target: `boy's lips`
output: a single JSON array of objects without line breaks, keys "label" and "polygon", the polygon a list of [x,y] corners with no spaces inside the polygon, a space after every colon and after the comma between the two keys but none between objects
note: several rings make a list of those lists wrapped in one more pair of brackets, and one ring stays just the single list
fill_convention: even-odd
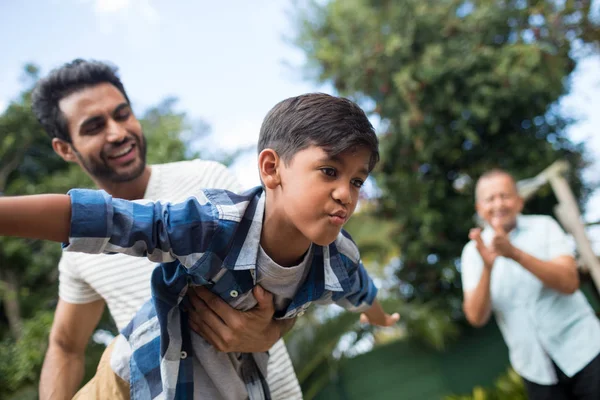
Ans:
[{"label": "boy's lips", "polygon": [[336,225],[342,225],[346,222],[347,218],[347,212],[343,211],[337,211],[337,212],[330,214],[329,213],[329,218],[332,223]]}]

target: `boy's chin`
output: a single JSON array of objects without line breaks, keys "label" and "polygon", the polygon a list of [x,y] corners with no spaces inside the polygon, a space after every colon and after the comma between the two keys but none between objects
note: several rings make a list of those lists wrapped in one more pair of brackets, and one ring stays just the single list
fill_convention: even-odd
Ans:
[{"label": "boy's chin", "polygon": [[338,233],[334,235],[323,235],[317,238],[314,238],[311,242],[319,246],[328,246],[334,242],[337,238],[340,232],[336,232]]}]

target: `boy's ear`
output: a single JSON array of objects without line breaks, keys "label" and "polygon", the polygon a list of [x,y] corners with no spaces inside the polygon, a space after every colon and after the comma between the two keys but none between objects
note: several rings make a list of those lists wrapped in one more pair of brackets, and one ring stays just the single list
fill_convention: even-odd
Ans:
[{"label": "boy's ear", "polygon": [[259,153],[258,160],[259,172],[261,180],[266,188],[273,189],[280,185],[281,181],[280,176],[280,164],[282,161],[276,151],[272,149],[264,149]]},{"label": "boy's ear", "polygon": [[73,148],[71,144],[61,139],[53,138],[52,141],[52,146],[55,153],[68,162],[76,162],[77,158],[74,152]]}]

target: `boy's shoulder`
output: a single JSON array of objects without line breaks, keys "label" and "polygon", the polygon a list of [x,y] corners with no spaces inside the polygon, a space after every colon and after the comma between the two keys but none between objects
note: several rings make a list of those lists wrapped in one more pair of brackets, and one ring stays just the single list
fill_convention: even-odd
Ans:
[{"label": "boy's shoulder", "polygon": [[[201,191],[208,203],[217,209],[220,219],[240,221],[244,218],[249,218],[255,221],[258,217],[262,222],[262,217],[264,210],[265,197],[263,188],[259,186],[248,190],[239,194],[223,189],[204,189]],[[202,199],[197,200],[202,201]]]},{"label": "boy's shoulder", "polygon": [[348,232],[342,229],[337,238],[330,246],[334,246],[335,250],[342,256],[343,256],[353,263],[357,264],[360,260],[360,253],[358,247]]}]

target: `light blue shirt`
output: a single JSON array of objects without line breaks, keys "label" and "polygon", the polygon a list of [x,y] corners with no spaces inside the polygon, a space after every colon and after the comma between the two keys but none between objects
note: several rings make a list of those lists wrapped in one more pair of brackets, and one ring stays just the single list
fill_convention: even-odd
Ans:
[{"label": "light blue shirt", "polygon": [[[589,363],[600,351],[600,322],[581,291],[566,295],[544,286],[540,279],[513,260],[498,256],[493,267],[491,277],[491,295],[492,309],[509,351],[510,361],[516,372],[529,381],[543,385],[557,384],[557,377],[551,359],[569,377],[573,376]],[[555,220],[547,216],[518,216],[516,228],[509,233],[510,241],[514,246],[539,259],[546,261],[565,255],[573,256],[574,250],[565,234]],[[475,290],[482,274],[483,262],[472,240],[463,248],[461,268],[463,292]],[[488,246],[494,235],[492,227],[486,227],[482,233],[483,242]]]}]

